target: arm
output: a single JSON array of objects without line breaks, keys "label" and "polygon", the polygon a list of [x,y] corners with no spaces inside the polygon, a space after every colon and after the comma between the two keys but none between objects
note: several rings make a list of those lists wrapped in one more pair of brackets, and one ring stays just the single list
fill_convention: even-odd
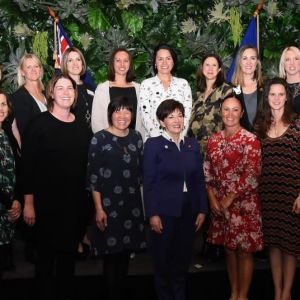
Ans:
[{"label": "arm", "polygon": [[104,231],[107,226],[107,216],[105,212],[102,207],[101,200],[101,196],[100,192],[94,191],[93,189],[92,193],[95,209],[95,217],[96,223],[98,227],[101,231]]},{"label": "arm", "polygon": [[32,226],[35,224],[36,218],[34,204],[34,198],[33,194],[26,194],[28,195],[24,195],[24,202],[23,217],[24,221],[27,225]]},{"label": "arm", "polygon": [[143,81],[140,88],[139,101],[138,99],[139,107],[139,111],[141,115],[141,120],[145,131],[145,135],[149,137],[159,136],[160,134],[158,121],[156,119],[156,107],[153,107],[152,91],[150,87],[149,86],[149,81]]},{"label": "arm", "polygon": [[10,210],[8,210],[8,217],[11,222],[15,222],[19,217],[21,213],[21,205],[19,201],[17,200],[13,200],[13,202]]},{"label": "arm", "polygon": [[91,122],[92,131],[95,133],[99,131],[108,127],[107,112],[107,108],[110,101],[109,90],[109,83],[107,80],[105,83],[99,84],[95,92],[95,94],[92,105],[92,109]]},{"label": "arm", "polygon": [[185,134],[186,136],[189,125],[189,122],[191,118],[192,106],[193,104],[191,87],[190,86],[186,80],[184,80],[183,88],[184,94],[183,105],[185,109],[184,128],[184,136]]}]

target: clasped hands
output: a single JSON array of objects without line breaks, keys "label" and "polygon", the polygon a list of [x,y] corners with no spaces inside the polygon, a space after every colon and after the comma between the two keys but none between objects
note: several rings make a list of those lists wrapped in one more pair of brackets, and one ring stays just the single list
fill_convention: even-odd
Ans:
[{"label": "clasped hands", "polygon": [[232,203],[237,196],[238,195],[232,192],[230,194],[225,197],[220,201],[219,202],[215,196],[214,199],[210,201],[210,205],[212,213],[215,215],[219,215],[223,214],[224,210],[228,208]]}]

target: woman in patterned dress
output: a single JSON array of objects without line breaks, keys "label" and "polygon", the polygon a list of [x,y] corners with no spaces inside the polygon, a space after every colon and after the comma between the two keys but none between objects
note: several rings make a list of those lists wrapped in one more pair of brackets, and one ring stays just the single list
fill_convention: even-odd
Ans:
[{"label": "woman in patterned dress", "polygon": [[296,269],[296,257],[300,255],[300,122],[293,110],[292,96],[285,80],[281,78],[272,78],[265,86],[263,103],[259,108],[255,123],[255,127],[257,134],[261,139],[262,145],[262,172],[259,185],[259,190],[262,206],[263,231],[265,244],[269,250],[271,267],[275,292],[274,300],[287,300],[291,299],[291,291]]},{"label": "woman in patterned dress", "polygon": [[256,191],[257,184],[257,179],[260,172],[260,161],[261,157],[260,144],[257,138],[251,133],[241,127],[240,122],[243,112],[241,103],[235,96],[231,95],[223,101],[221,108],[221,115],[225,129],[213,135],[208,141],[204,169],[206,178],[208,194],[212,213],[212,220],[208,234],[208,241],[217,245],[224,245],[226,254],[227,268],[231,289],[231,300],[246,300],[251,282],[253,271],[253,260],[252,253],[263,249],[263,242],[261,228],[261,219],[258,195]]},{"label": "woman in patterned dress", "polygon": [[153,60],[153,69],[156,75],[155,76],[144,80],[141,84],[139,99],[139,108],[141,115],[143,127],[145,131],[145,138],[154,137],[158,136],[163,132],[160,126],[159,122],[157,122],[156,113],[157,108],[161,102],[167,99],[173,99],[182,103],[185,109],[184,126],[184,135],[187,131],[192,107],[192,98],[191,89],[188,83],[185,79],[179,78],[173,75],[176,70],[177,64],[177,55],[173,48],[166,44],[160,44],[154,49]]},{"label": "woman in patterned dress", "polygon": [[143,145],[142,137],[139,132],[129,128],[132,119],[133,105],[126,97],[120,97],[112,100],[108,106],[108,117],[109,127],[96,133],[91,140],[88,163],[88,187],[92,192],[95,208],[95,220],[91,236],[92,245],[99,254],[103,254],[103,274],[107,289],[107,299],[123,299],[123,284],[128,272],[129,261],[131,252],[140,250],[146,247],[144,231],[144,219],[140,189]]},{"label": "woman in patterned dress", "polygon": [[0,171],[0,243],[0,278],[1,280],[2,273],[8,265],[11,252],[11,244],[14,233],[14,223],[20,215],[21,211],[21,206],[18,200],[16,200],[16,176],[14,152],[12,148],[12,144],[9,137],[3,128],[3,124],[11,111],[11,107],[6,94],[0,90]]},{"label": "woman in patterned dress", "polygon": [[196,74],[197,90],[197,98],[194,102],[190,121],[189,132],[189,136],[193,136],[198,140],[200,147],[202,157],[204,158],[206,150],[206,145],[209,137],[223,128],[223,123],[220,114],[221,103],[226,96],[232,93],[232,87],[225,82],[225,77],[221,59],[217,54],[208,54],[203,57]]},{"label": "woman in patterned dress", "polygon": [[292,46],[284,49],[281,56],[279,68],[279,77],[285,78],[292,92],[292,95],[294,99],[293,103],[295,111],[299,114],[300,112],[300,49],[294,46]]}]

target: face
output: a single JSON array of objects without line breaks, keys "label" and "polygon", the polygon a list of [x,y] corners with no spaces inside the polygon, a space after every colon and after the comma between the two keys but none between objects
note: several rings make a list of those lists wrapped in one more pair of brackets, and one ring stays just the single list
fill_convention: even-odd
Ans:
[{"label": "face", "polygon": [[220,68],[217,60],[213,57],[210,57],[206,58],[203,64],[202,69],[203,74],[207,80],[216,80],[216,78],[220,70]]},{"label": "face", "polygon": [[161,126],[162,126],[171,137],[175,136],[179,136],[184,126],[184,118],[181,112],[177,109],[166,117],[164,120],[165,121],[160,121]]},{"label": "face", "polygon": [[127,130],[131,122],[132,118],[132,114],[129,110],[125,108],[121,108],[121,109],[112,113],[112,126],[118,130],[123,131]]},{"label": "face", "polygon": [[126,75],[129,69],[130,65],[130,59],[128,53],[127,53],[123,51],[120,51],[116,53],[114,59],[114,70],[116,75],[122,75],[122,76]]},{"label": "face", "polygon": [[157,52],[156,56],[155,65],[156,63],[157,73],[160,74],[170,74],[174,66],[174,62],[172,57],[170,51],[165,49],[161,49]]},{"label": "face", "polygon": [[37,81],[41,78],[42,72],[41,68],[37,62],[33,59],[32,58],[28,58],[24,60],[23,66],[21,70],[21,75],[25,77],[25,81]]},{"label": "face", "polygon": [[281,111],[284,110],[284,106],[287,99],[286,91],[284,86],[280,84],[273,84],[272,86],[271,84],[270,90],[268,96],[268,101],[272,111],[279,110],[277,111]]},{"label": "face", "polygon": [[238,127],[240,124],[240,120],[242,116],[243,113],[242,108],[240,103],[237,99],[233,98],[227,98],[223,103],[221,109],[221,117],[226,128],[234,127]]},{"label": "face", "polygon": [[256,69],[258,60],[257,55],[255,50],[251,48],[248,48],[250,49],[246,49],[243,53],[240,62],[241,69],[243,74],[248,75],[253,75]]},{"label": "face", "polygon": [[71,81],[69,79],[65,78],[60,78],[56,83],[54,87],[53,92],[54,106],[58,108],[65,109],[70,109],[73,103],[74,103],[75,95],[75,91]]},{"label": "face", "polygon": [[300,57],[296,55],[296,53],[292,50],[288,50],[285,54],[284,64],[284,68],[286,72],[287,76],[292,76],[300,73]]},{"label": "face", "polygon": [[0,94],[0,123],[1,123],[5,120],[8,115],[9,110],[7,100],[5,96],[6,95]]},{"label": "face", "polygon": [[80,75],[82,71],[83,65],[81,58],[78,52],[73,51],[69,53],[67,60],[67,69],[68,73],[70,76],[75,75]]}]

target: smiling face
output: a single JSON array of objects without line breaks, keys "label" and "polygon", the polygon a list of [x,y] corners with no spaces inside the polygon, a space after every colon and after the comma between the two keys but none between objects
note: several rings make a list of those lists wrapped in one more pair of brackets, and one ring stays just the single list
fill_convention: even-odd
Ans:
[{"label": "smiling face", "polygon": [[253,76],[257,66],[258,60],[257,55],[255,50],[251,48],[247,48],[243,53],[241,57],[240,64],[241,70],[243,74],[247,75],[251,75]]},{"label": "smiling face", "polygon": [[76,51],[71,51],[68,56],[67,61],[67,71],[70,76],[77,76],[81,74],[83,67],[83,63],[79,54],[80,53],[74,52]]},{"label": "smiling face", "polygon": [[285,55],[284,62],[284,68],[287,76],[294,76],[298,74],[300,74],[300,57],[292,50],[288,50]]},{"label": "smiling face", "polygon": [[206,58],[203,64],[202,69],[203,75],[205,76],[206,80],[216,80],[217,76],[221,69],[216,58],[212,57],[207,57],[209,58]]},{"label": "smiling face", "polygon": [[177,139],[180,135],[181,131],[183,130],[184,124],[184,117],[181,111],[177,109],[171,113],[162,121],[160,121],[160,124],[173,139]]},{"label": "smiling face", "polygon": [[240,120],[243,114],[243,112],[242,107],[240,101],[235,98],[228,98],[224,100],[224,101],[221,108],[221,117],[226,129],[232,129],[240,127]]},{"label": "smiling face", "polygon": [[285,88],[282,84],[273,84],[270,86],[270,90],[268,96],[268,102],[271,109],[271,111],[284,111],[285,104],[287,100],[287,96]]},{"label": "smiling face", "polygon": [[174,66],[174,62],[171,54],[169,50],[163,49],[161,49],[157,52],[155,62],[157,70],[158,75],[167,75],[171,74],[172,70]]},{"label": "smiling face", "polygon": [[9,111],[9,109],[7,99],[5,95],[4,94],[0,94],[0,123],[1,125],[6,118],[7,118]]},{"label": "smiling face", "polygon": [[26,82],[27,81],[39,81],[42,75],[42,71],[41,67],[37,61],[36,61],[32,58],[28,58],[26,59],[25,59],[23,64],[21,68],[21,75],[24,76]]},{"label": "smiling face", "polygon": [[131,111],[126,108],[121,108],[121,109],[114,111],[112,114],[111,121],[112,119],[112,127],[113,127],[119,131],[126,131],[130,125],[132,119],[132,115]]},{"label": "smiling face", "polygon": [[54,107],[62,109],[70,109],[74,102],[75,98],[75,91],[71,81],[69,79],[65,78],[60,78],[56,83],[53,89],[53,94],[52,96],[54,100],[54,104],[53,102]]},{"label": "smiling face", "polygon": [[130,66],[130,59],[128,53],[127,53],[123,51],[120,51],[116,53],[114,57],[114,67],[115,75],[127,76],[126,75]]}]

